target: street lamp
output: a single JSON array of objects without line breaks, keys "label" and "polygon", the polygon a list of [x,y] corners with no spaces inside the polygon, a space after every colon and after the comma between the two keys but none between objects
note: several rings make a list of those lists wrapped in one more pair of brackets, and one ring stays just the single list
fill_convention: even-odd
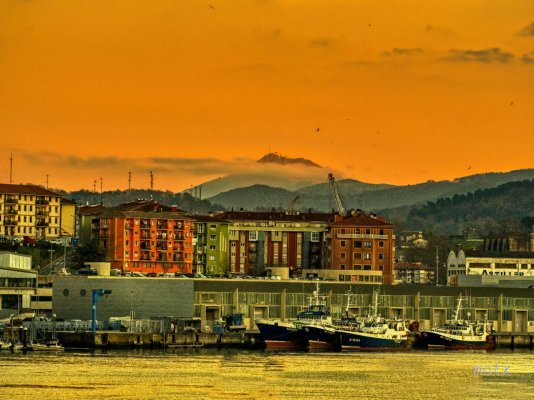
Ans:
[{"label": "street lamp", "polygon": [[96,332],[96,304],[99,298],[103,296],[103,295],[107,295],[112,293],[112,290],[104,289],[93,289],[92,292],[92,333],[95,334]]}]

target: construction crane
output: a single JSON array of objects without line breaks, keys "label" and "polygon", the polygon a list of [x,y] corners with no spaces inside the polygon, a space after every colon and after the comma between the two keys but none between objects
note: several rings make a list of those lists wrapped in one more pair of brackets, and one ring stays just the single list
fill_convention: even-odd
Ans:
[{"label": "construction crane", "polygon": [[288,206],[285,211],[286,214],[290,214],[294,212],[294,207],[299,201],[299,196],[296,196],[291,202]]},{"label": "construction crane", "polygon": [[339,190],[335,181],[335,179],[332,173],[329,173],[328,177],[334,196],[338,212],[342,215],[345,215],[347,211],[347,207],[345,202]]}]

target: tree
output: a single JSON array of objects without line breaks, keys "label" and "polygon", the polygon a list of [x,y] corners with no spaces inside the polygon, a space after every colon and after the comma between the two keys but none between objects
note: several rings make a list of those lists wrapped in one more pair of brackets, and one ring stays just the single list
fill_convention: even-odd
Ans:
[{"label": "tree", "polygon": [[76,264],[77,268],[83,268],[85,262],[100,262],[106,260],[106,256],[104,252],[100,248],[97,240],[91,240],[90,242],[84,243],[79,245],[76,249],[73,256],[73,262]]}]

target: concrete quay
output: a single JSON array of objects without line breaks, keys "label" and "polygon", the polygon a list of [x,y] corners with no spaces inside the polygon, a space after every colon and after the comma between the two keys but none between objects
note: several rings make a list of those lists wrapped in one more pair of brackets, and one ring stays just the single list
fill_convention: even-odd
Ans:
[{"label": "concrete quay", "polygon": [[161,348],[196,347],[255,347],[258,342],[258,338],[259,334],[255,332],[230,332],[222,334],[190,331],[178,333],[143,333],[108,331],[98,331],[94,334],[91,332],[57,332],[57,336],[60,342],[65,348],[110,349]]}]

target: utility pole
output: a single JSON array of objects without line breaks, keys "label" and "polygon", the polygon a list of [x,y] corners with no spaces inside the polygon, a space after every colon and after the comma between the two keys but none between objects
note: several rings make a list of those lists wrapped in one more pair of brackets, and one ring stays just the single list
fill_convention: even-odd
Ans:
[{"label": "utility pole", "polygon": [[436,252],[436,269],[435,284],[437,287],[438,283],[439,267],[439,246],[435,246]]},{"label": "utility pole", "polygon": [[128,201],[131,201],[131,174],[132,174],[130,170],[128,173]]},{"label": "utility pole", "polygon": [[12,176],[13,168],[13,159],[12,154],[11,152],[10,159],[10,176],[9,183],[12,184],[13,182]]},{"label": "utility pole", "polygon": [[153,197],[153,190],[154,180],[153,171],[150,171],[150,190],[151,194],[150,192],[151,200]]},{"label": "utility pole", "polygon": [[49,249],[50,255],[50,274],[53,275],[54,275],[53,260],[53,256],[54,248],[53,250],[53,245],[51,242],[50,247],[50,251]]}]

